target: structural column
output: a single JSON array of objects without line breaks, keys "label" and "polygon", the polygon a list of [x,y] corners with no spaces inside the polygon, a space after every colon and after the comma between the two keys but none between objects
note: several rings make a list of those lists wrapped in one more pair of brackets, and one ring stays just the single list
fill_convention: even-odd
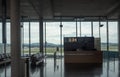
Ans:
[{"label": "structural column", "polygon": [[29,56],[31,56],[31,22],[29,20]]},{"label": "structural column", "polygon": [[[2,37],[3,49],[2,53],[6,54],[6,45],[7,41],[6,32],[6,13],[7,9],[6,0],[2,0]],[[6,67],[6,62],[5,65],[5,77],[7,76],[6,72],[7,74]]]},{"label": "structural column", "polygon": [[4,51],[3,53],[7,54],[6,53],[6,0],[2,0],[2,41],[4,42],[2,42],[4,45],[4,49],[3,47]]},{"label": "structural column", "polygon": [[118,46],[119,56],[120,58],[120,15],[119,13],[118,25]]},{"label": "structural column", "polygon": [[21,49],[22,53],[21,51],[22,56],[24,56],[24,23],[22,21],[20,25],[21,25],[21,38],[22,36],[21,41]]},{"label": "structural column", "polygon": [[101,25],[100,16],[99,18],[99,38],[101,38],[100,26]]},{"label": "structural column", "polygon": [[77,17],[76,20],[76,38],[78,36],[77,25]]},{"label": "structural column", "polygon": [[118,19],[119,17],[118,22],[118,46],[119,58],[119,65],[118,63],[119,67],[119,77],[120,75],[120,13],[119,11],[119,15]]},{"label": "structural column", "polygon": [[[108,22],[108,18],[106,22],[106,26],[107,36],[107,51],[109,51],[109,29],[108,24],[109,26]],[[109,55],[108,54],[108,56],[109,56]]]},{"label": "structural column", "polygon": [[40,34],[40,51],[43,55],[43,17],[40,17],[39,25],[40,24],[39,26]]},{"label": "structural column", "polygon": [[45,22],[45,32],[44,30],[45,34],[45,57],[46,55],[46,43],[47,45],[46,36],[46,20]]},{"label": "structural column", "polygon": [[61,18],[60,25],[60,48],[61,58],[62,56],[62,27],[63,27],[62,23],[62,19]]},{"label": "structural column", "polygon": [[81,36],[81,18],[80,20],[80,38]]},{"label": "structural column", "polygon": [[[119,65],[118,63],[119,67],[119,77],[120,77],[120,9],[117,11],[119,11],[118,20],[118,46],[119,58]],[[119,9],[120,7],[120,0],[119,2]]]},{"label": "structural column", "polygon": [[10,11],[11,25],[11,77],[20,77],[21,72],[20,71],[20,62],[21,48],[21,37],[19,36],[21,36],[20,32],[21,34],[20,29],[20,0],[10,0],[10,6],[11,10]]},{"label": "structural column", "polygon": [[91,21],[91,35],[93,38],[93,21]]}]

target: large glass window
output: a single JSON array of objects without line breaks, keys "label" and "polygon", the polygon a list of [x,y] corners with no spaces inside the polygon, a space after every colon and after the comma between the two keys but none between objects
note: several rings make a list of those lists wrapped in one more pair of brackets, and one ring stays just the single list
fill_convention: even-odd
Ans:
[{"label": "large glass window", "polygon": [[22,38],[21,36],[22,42],[23,44],[24,42],[24,50],[20,53],[24,54],[28,54],[29,52],[29,23],[28,22],[24,22],[23,27],[22,31],[21,29],[21,34]]},{"label": "large glass window", "polygon": [[81,33],[83,37],[90,37],[91,35],[91,22],[81,22],[81,32],[83,33]]},{"label": "large glass window", "polygon": [[118,51],[118,35],[117,37],[118,33],[117,26],[117,22],[109,22],[109,51]]},{"label": "large glass window", "polygon": [[100,37],[99,36],[99,22],[93,22],[93,36],[96,38]]},{"label": "large glass window", "polygon": [[[63,22],[63,38],[66,37],[76,37],[76,22]],[[80,28],[79,27],[79,23],[77,21],[77,33],[78,31],[77,35],[79,38],[80,35],[80,31],[79,33]],[[63,42],[64,44],[64,39]]]},{"label": "large glass window", "polygon": [[39,51],[39,22],[31,22],[31,54],[36,53],[40,52]]},{"label": "large glass window", "polygon": [[49,54],[50,56],[51,52],[53,54],[56,50],[57,45],[59,48],[60,40],[60,23],[58,22],[46,22],[46,41],[47,49],[46,47],[47,56]]},{"label": "large glass window", "polygon": [[63,22],[63,37],[76,37],[76,23],[74,22]]},{"label": "large glass window", "polygon": [[[80,37],[80,33],[81,35],[80,30],[81,26],[80,28],[81,23],[78,21],[77,24],[77,36]],[[76,26],[75,25],[75,27],[76,27]]]},{"label": "large glass window", "polygon": [[25,44],[29,44],[29,23],[28,22],[24,22],[24,27],[23,25],[24,31],[23,29],[24,33],[24,42]]},{"label": "large glass window", "polygon": [[7,22],[6,27],[7,28],[6,31],[7,35],[6,33],[6,40],[7,38],[6,42],[7,40],[6,47],[6,53],[10,53],[11,49],[10,51],[11,47],[10,49],[11,45],[9,44],[11,44],[10,39],[11,39],[10,35],[11,36],[10,26],[10,22]]},{"label": "large glass window", "polygon": [[101,23],[103,26],[104,27],[100,27],[100,31],[101,43],[101,50],[106,51],[107,49],[107,27],[106,29],[107,25],[106,27],[106,22],[101,22]]}]

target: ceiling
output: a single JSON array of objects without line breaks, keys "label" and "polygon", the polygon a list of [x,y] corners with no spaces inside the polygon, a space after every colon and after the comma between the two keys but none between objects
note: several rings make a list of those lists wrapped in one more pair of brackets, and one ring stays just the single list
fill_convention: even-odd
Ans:
[{"label": "ceiling", "polygon": [[[95,18],[99,19],[96,17],[108,17],[108,19],[117,19],[118,17],[120,5],[120,0],[20,0],[20,7],[21,11],[20,9],[21,18],[26,19],[37,19],[35,20],[39,19],[40,16],[43,16],[44,19],[61,19],[58,17],[63,17],[61,18],[66,19],[75,18],[73,17],[81,18],[85,17],[89,19],[90,18],[92,18],[90,17],[97,19]],[[7,18],[10,18],[10,3],[9,1],[11,0],[7,0]],[[2,13],[2,0],[0,0],[0,16],[1,18],[3,14]]]}]

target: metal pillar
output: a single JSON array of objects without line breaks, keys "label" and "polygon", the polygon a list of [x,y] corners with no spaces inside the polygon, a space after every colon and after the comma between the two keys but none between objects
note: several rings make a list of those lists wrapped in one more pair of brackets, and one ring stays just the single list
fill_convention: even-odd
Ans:
[{"label": "metal pillar", "polygon": [[107,31],[106,29],[107,33],[107,51],[109,51],[109,29],[108,24],[109,26],[108,22],[108,18],[106,22],[106,27]]},{"label": "metal pillar", "polygon": [[21,46],[22,52],[22,56],[24,56],[24,22],[22,20],[21,25]]},{"label": "metal pillar", "polygon": [[118,25],[118,46],[119,56],[120,58],[120,16],[119,14]]},{"label": "metal pillar", "polygon": [[119,15],[118,24],[118,45],[119,57],[120,55],[120,17]]},{"label": "metal pillar", "polygon": [[91,21],[91,35],[93,38],[93,21]]},{"label": "metal pillar", "polygon": [[106,23],[106,27],[107,39],[107,51],[108,53],[107,56],[109,62],[109,29],[108,24],[109,26],[108,21],[108,19],[106,18],[107,19]]},{"label": "metal pillar", "polygon": [[78,35],[77,31],[78,33],[77,28],[77,17],[76,19],[76,38]]},{"label": "metal pillar", "polygon": [[[2,53],[6,54],[6,44],[7,40],[6,33],[6,12],[7,14],[6,10],[7,12],[7,7],[6,3],[7,1],[6,0],[2,0],[2,39],[3,43],[2,41],[3,45],[3,50],[4,52]],[[5,62],[4,66],[5,64],[5,77],[7,77],[6,64]]]},{"label": "metal pillar", "polygon": [[46,20],[45,23],[45,57],[46,55],[46,46],[47,42],[46,41]]},{"label": "metal pillar", "polygon": [[110,67],[109,69],[110,64],[109,66],[109,59],[110,61],[109,56],[109,30],[108,23],[108,19],[106,18],[107,19],[106,24],[106,29],[107,33],[106,31],[107,35],[107,53],[108,51],[107,58],[108,58],[107,61],[107,77],[109,77],[109,71]]},{"label": "metal pillar", "polygon": [[61,49],[60,47],[61,56],[62,58],[62,27],[63,27],[62,23],[62,19],[61,18],[60,25],[60,45]]},{"label": "metal pillar", "polygon": [[42,54],[43,56],[43,17],[40,17],[39,25],[40,37],[40,51]]},{"label": "metal pillar", "polygon": [[7,9],[6,6],[7,8],[6,4],[6,0],[2,0],[2,43],[4,44],[3,48],[4,46],[4,52],[2,52],[6,54],[6,38],[7,40],[6,35],[6,11]]},{"label": "metal pillar", "polygon": [[21,54],[24,58],[24,24],[23,17],[21,17],[21,24],[20,22],[21,28]]},{"label": "metal pillar", "polygon": [[61,77],[62,77],[62,26],[63,28],[62,21],[62,16],[60,19],[60,43],[61,49],[60,47],[61,57],[61,61],[60,59],[61,63],[60,61],[61,65],[61,72],[60,70],[61,74]]},{"label": "metal pillar", "polygon": [[10,0],[10,6],[11,10],[10,11],[11,25],[11,77],[20,77],[21,73],[20,66],[20,62],[21,48],[21,39],[20,35],[21,37],[20,26],[20,0]]},{"label": "metal pillar", "polygon": [[100,28],[101,22],[100,21],[100,17],[99,20],[99,38],[101,38]]},{"label": "metal pillar", "polygon": [[80,38],[81,36],[81,18],[80,20]]},{"label": "metal pillar", "polygon": [[40,69],[40,77],[44,77],[44,68],[43,65]]},{"label": "metal pillar", "polygon": [[21,31],[20,29],[21,33],[21,37],[20,35],[21,39],[21,55],[24,56],[24,52],[23,49],[24,51],[23,43],[24,45],[23,40],[23,32],[24,34],[23,29],[23,22],[21,22],[21,26],[20,24],[21,28]]},{"label": "metal pillar", "polygon": [[31,55],[31,24],[29,20],[29,58]]},{"label": "metal pillar", "polygon": [[118,26],[118,46],[119,58],[119,65],[118,63],[119,67],[119,77],[120,77],[120,13],[119,13]]}]

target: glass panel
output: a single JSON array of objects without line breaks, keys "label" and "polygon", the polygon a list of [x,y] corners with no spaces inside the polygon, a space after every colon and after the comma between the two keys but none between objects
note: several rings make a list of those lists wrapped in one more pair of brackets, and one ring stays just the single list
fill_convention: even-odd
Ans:
[{"label": "glass panel", "polygon": [[47,45],[46,49],[47,55],[52,55],[56,50],[57,45],[59,47],[60,47],[59,43],[60,45],[60,23],[58,22],[46,22],[46,47]]},{"label": "glass panel", "polygon": [[99,36],[99,22],[93,22],[93,36],[96,38],[100,37]]},{"label": "glass panel", "polygon": [[[66,37],[76,37],[76,22],[63,22],[63,38]],[[80,31],[79,27],[79,23],[77,23],[78,25],[77,24],[78,31],[77,29],[78,33],[78,38],[80,36],[79,29]],[[63,42],[64,44],[64,39]]]},{"label": "glass panel", "polygon": [[24,36],[21,38],[25,38],[21,41],[24,43],[24,52],[21,53],[25,54],[29,54],[29,23],[28,22],[24,22],[23,29],[23,30],[22,34],[23,32],[22,36]]},{"label": "glass panel", "polygon": [[82,34],[81,32],[83,38],[84,37],[86,36],[87,37],[91,37],[91,22],[81,22],[81,30]]},{"label": "glass panel", "polygon": [[[80,37],[80,22],[78,20],[77,25],[77,36]],[[75,25],[75,27],[76,27],[76,26]]]},{"label": "glass panel", "polygon": [[44,42],[43,40],[44,44],[44,54],[46,57],[46,22],[43,22],[43,29],[44,33],[43,31],[43,36]]},{"label": "glass panel", "polygon": [[63,22],[63,37],[76,37],[76,22]]},{"label": "glass panel", "polygon": [[11,35],[10,27],[10,23],[8,21],[6,25],[7,25],[6,29],[7,27],[6,31],[7,35],[6,33],[7,38],[6,36],[7,40],[5,41],[7,41],[6,48],[6,53],[10,53],[10,48],[11,50],[10,46],[11,48],[10,43],[11,45],[10,38],[11,40],[10,33]]},{"label": "glass panel", "polygon": [[117,35],[118,31],[117,26],[117,22],[109,22],[109,51],[118,51],[118,36]]},{"label": "glass panel", "polygon": [[39,23],[37,22],[31,22],[31,54],[36,53],[40,52],[39,51]]},{"label": "glass panel", "polygon": [[107,49],[107,43],[106,45],[107,41],[107,37],[106,26],[106,22],[101,22],[101,23],[103,26],[104,27],[100,27],[101,40],[101,49],[102,51],[106,51]]}]

